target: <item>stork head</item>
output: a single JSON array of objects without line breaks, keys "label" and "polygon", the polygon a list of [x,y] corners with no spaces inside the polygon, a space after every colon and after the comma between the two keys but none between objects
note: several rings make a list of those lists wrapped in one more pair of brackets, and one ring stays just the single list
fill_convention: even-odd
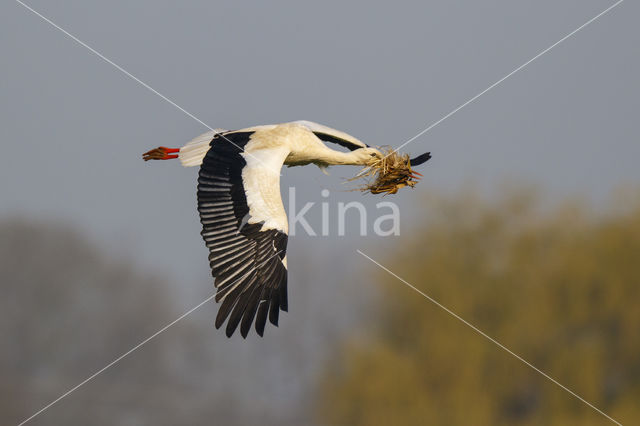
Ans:
[{"label": "stork head", "polygon": [[369,147],[364,148],[360,148],[352,152],[353,155],[356,156],[358,163],[362,165],[369,165],[383,158],[383,154],[377,149]]}]

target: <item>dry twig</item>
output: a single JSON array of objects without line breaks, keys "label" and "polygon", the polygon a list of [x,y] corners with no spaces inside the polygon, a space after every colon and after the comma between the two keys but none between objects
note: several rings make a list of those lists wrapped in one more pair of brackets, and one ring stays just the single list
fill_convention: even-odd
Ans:
[{"label": "dry twig", "polygon": [[410,158],[408,154],[400,154],[388,146],[380,149],[383,155],[382,159],[378,160],[361,170],[351,181],[362,178],[369,178],[367,184],[355,189],[365,192],[369,192],[373,194],[395,194],[401,188],[406,186],[413,187],[418,181],[422,175],[416,172],[411,169]]}]

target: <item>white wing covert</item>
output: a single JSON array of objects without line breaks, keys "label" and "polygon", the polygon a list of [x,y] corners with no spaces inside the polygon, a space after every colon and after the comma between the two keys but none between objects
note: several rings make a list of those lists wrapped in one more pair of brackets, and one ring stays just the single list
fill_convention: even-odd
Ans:
[{"label": "white wing covert", "polygon": [[198,181],[198,208],[203,228],[201,233],[210,252],[209,261],[217,290],[216,301],[221,303],[215,324],[218,329],[227,319],[226,334],[230,337],[240,323],[242,336],[246,337],[255,317],[255,329],[262,337],[267,318],[276,326],[280,310],[287,311],[287,271],[285,263],[287,240],[287,221],[280,195],[279,180],[279,171],[288,153],[284,148],[252,149],[258,147],[252,139],[253,131],[239,131],[214,135],[200,169]]}]

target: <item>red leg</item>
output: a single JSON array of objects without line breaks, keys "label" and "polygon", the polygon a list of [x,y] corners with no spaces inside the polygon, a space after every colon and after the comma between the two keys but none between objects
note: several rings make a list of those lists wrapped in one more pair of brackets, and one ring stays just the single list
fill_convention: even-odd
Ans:
[{"label": "red leg", "polygon": [[153,160],[166,160],[175,158],[179,158],[177,154],[169,155],[171,153],[178,153],[181,149],[177,148],[158,147],[147,152],[142,155],[144,161]]}]

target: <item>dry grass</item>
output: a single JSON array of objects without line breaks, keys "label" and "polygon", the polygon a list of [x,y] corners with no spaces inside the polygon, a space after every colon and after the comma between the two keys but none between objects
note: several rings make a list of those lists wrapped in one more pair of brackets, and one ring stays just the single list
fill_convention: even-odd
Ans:
[{"label": "dry grass", "polygon": [[401,154],[388,147],[384,147],[379,150],[383,153],[383,158],[374,162],[359,172],[351,181],[362,178],[367,179],[367,184],[355,189],[364,192],[369,192],[373,194],[395,194],[401,187],[414,187],[420,178],[421,175],[411,169],[409,154]]}]

